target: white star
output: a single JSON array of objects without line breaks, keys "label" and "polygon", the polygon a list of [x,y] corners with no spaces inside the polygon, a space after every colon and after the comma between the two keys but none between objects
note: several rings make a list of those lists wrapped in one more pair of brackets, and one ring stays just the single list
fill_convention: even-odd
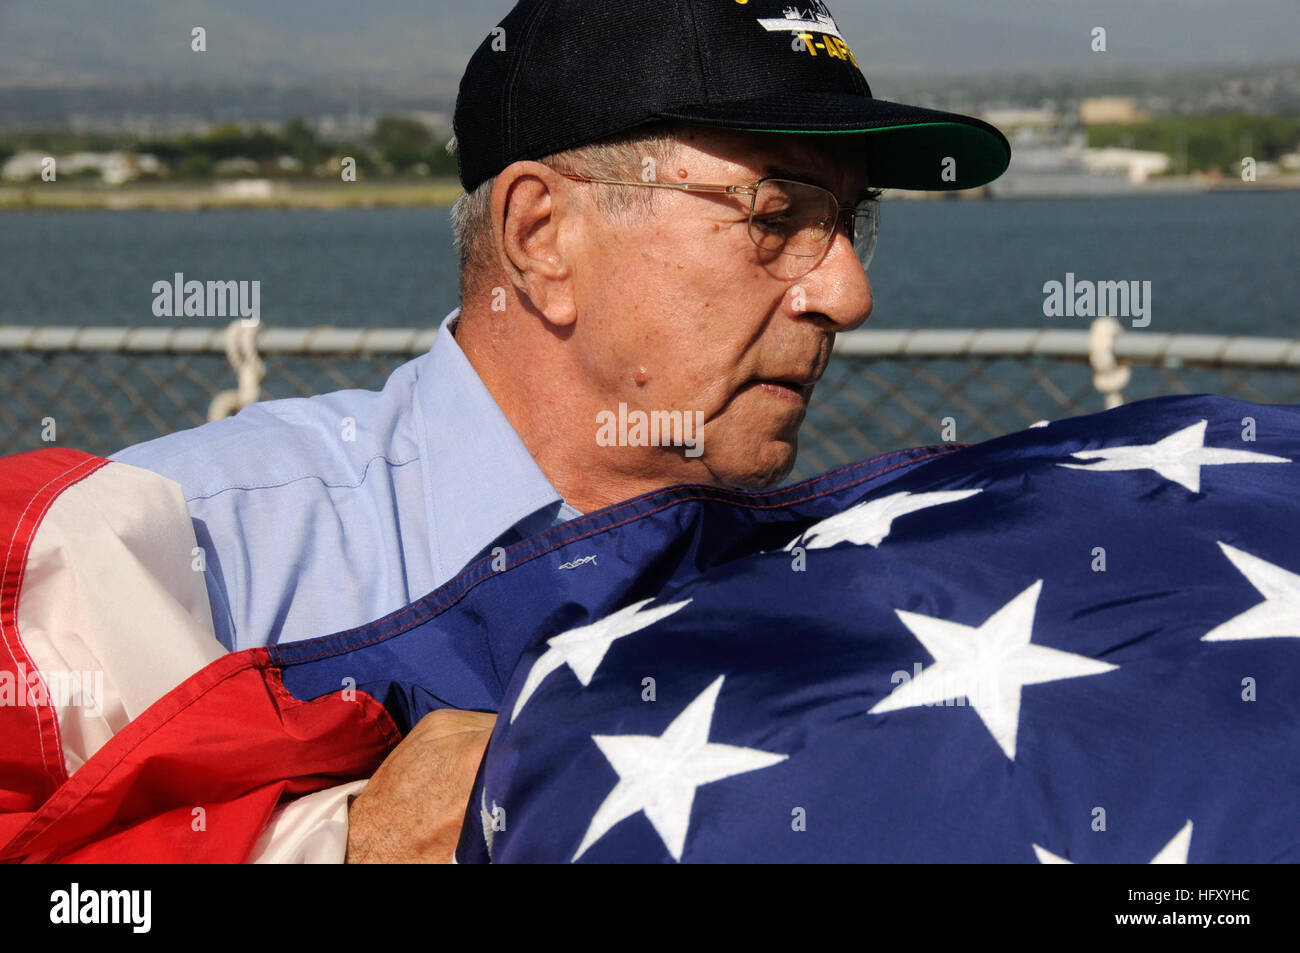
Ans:
[{"label": "white star", "polygon": [[491,811],[488,808],[486,786],[481,793],[480,819],[488,857],[491,862],[494,843],[494,829],[493,822],[498,806],[493,799]]},{"label": "white star", "polygon": [[957,501],[981,493],[980,488],[971,490],[916,493],[904,491],[858,504],[817,523],[798,536],[783,548],[790,552],[797,544],[812,549],[828,548],[842,542],[877,547],[890,533],[893,521],[902,516],[934,506]]},{"label": "white star", "polygon": [[1239,463],[1270,463],[1293,462],[1286,458],[1248,451],[1223,448],[1206,448],[1203,444],[1207,421],[1202,420],[1149,445],[1124,446],[1075,452],[1072,456],[1082,460],[1101,459],[1101,463],[1089,466],[1063,463],[1059,466],[1092,471],[1109,471],[1151,469],[1166,479],[1176,482],[1193,492],[1200,491],[1200,467]]},{"label": "white star", "polygon": [[1022,686],[1102,673],[1118,667],[1088,657],[1030,643],[1036,604],[1043,582],[1039,579],[977,627],[900,610],[895,612],[937,661],[900,686],[870,709],[874,714],[966,697],[1007,757],[1014,761]]},{"label": "white star", "polygon": [[538,658],[529,672],[514,707],[511,717],[512,723],[527,701],[547,676],[566,662],[584,687],[588,685],[613,641],[641,630],[674,613],[690,603],[691,599],[640,611],[654,599],[650,598],[634,603],[593,623],[570,630],[548,640],[548,649]]},{"label": "white star", "polygon": [[1266,599],[1262,602],[1216,627],[1201,638],[1206,641],[1233,640],[1278,637],[1300,637],[1300,576],[1262,559],[1219,541],[1219,546],[1232,563]]},{"label": "white star", "polygon": [[[1193,827],[1193,822],[1189,819],[1184,826],[1148,863],[1153,864],[1177,864],[1186,865]],[[1040,864],[1072,864],[1073,862],[1052,853],[1034,843],[1032,846]]]},{"label": "white star", "polygon": [[767,767],[786,760],[787,755],[707,741],[711,721],[724,676],[720,676],[689,704],[661,735],[591,736],[619,776],[619,781],[596,811],[573,860],[576,860],[614,825],[642,810],[675,860],[680,861],[685,844],[696,787],[729,777]]}]

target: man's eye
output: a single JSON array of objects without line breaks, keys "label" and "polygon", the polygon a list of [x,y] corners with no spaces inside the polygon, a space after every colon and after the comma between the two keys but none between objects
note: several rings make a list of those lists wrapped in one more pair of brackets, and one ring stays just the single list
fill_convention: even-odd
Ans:
[{"label": "man's eye", "polygon": [[758,216],[754,216],[753,224],[769,234],[788,234],[793,227],[793,217],[787,212]]}]

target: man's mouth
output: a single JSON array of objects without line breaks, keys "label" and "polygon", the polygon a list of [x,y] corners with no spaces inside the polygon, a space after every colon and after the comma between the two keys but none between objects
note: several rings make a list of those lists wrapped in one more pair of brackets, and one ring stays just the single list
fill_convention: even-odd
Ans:
[{"label": "man's mouth", "polygon": [[812,392],[815,381],[804,378],[761,378],[752,382],[750,386],[755,386],[763,392],[780,399],[805,404]]}]

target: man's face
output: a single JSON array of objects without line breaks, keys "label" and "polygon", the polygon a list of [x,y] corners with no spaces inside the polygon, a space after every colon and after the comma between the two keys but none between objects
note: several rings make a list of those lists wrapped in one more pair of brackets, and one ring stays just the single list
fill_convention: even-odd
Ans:
[{"label": "man's face", "polygon": [[[682,447],[640,448],[609,447],[604,453],[629,455],[614,466],[661,477],[667,482],[703,482],[751,488],[775,485],[791,471],[797,454],[797,437],[814,385],[828,365],[834,333],[859,327],[871,313],[872,299],[868,280],[842,227],[821,260],[764,255],[749,237],[750,195],[716,195],[656,190],[654,213],[633,213],[613,222],[587,210],[572,260],[577,319],[572,342],[578,345],[585,377],[611,412],[623,401],[630,410],[703,412],[702,454],[688,457]],[[859,137],[758,134],[688,127],[677,160],[657,170],[657,181],[749,185],[772,175],[829,188],[845,205],[855,202],[867,185]],[[574,182],[577,190],[620,188]],[[590,195],[579,199],[590,210]]]}]

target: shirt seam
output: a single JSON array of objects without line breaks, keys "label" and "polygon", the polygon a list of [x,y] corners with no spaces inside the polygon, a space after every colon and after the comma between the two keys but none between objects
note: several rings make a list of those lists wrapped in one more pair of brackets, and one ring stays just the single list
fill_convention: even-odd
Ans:
[{"label": "shirt seam", "polygon": [[367,478],[370,467],[377,460],[382,460],[394,467],[401,467],[420,460],[419,454],[404,460],[391,460],[384,454],[376,454],[365,461],[359,479],[353,483],[331,482],[318,474],[304,474],[286,479],[279,482],[248,485],[230,485],[214,491],[185,497],[187,503],[214,498],[224,493],[235,491],[250,491],[279,488],[308,480],[317,480],[326,488],[355,489],[363,485]]}]

